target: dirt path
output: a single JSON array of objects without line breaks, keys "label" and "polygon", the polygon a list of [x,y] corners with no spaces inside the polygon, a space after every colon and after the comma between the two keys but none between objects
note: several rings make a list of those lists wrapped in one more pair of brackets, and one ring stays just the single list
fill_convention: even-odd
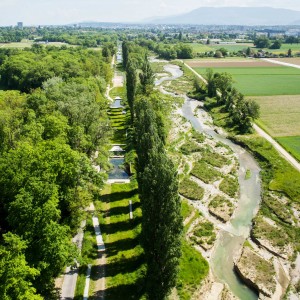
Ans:
[{"label": "dirt path", "polygon": [[281,65],[295,68],[300,69],[300,65],[288,63],[276,60],[264,58],[262,58],[262,60],[270,63],[277,64]]},{"label": "dirt path", "polygon": [[[294,167],[299,171],[300,171],[300,163],[298,163],[296,159],[290,154],[279,144],[269,135],[262,129],[257,125],[253,123],[253,127],[258,134],[263,137],[270,142],[279,153]],[[207,83],[207,81],[199,74],[188,65],[184,63],[184,65],[188,68],[199,78],[205,83]],[[282,62],[276,61],[277,62],[268,59],[264,59],[266,60],[275,63],[286,65],[287,64]],[[292,66],[297,67],[295,68],[300,68],[300,66],[289,64]]]}]

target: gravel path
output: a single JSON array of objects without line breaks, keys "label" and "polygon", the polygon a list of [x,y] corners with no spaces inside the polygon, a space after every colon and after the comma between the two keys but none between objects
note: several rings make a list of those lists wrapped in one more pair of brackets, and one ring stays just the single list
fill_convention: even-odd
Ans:
[{"label": "gravel path", "polygon": [[253,123],[253,127],[259,135],[263,137],[270,142],[279,153],[291,164],[299,171],[300,171],[300,163],[290,154],[279,144],[269,135],[257,125]]}]

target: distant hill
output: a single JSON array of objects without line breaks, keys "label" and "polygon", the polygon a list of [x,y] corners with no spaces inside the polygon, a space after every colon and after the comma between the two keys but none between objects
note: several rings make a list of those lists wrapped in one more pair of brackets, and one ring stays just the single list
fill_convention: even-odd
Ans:
[{"label": "distant hill", "polygon": [[279,9],[267,7],[202,7],[187,13],[174,16],[154,18],[145,20],[145,23],[156,24],[186,24],[209,25],[261,25],[300,25],[300,11],[296,11],[287,9]]}]

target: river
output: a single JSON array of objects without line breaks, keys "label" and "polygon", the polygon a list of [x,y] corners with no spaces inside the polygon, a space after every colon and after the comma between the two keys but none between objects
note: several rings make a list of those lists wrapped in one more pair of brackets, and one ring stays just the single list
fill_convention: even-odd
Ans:
[{"label": "river", "polygon": [[[242,246],[250,232],[253,218],[257,212],[261,198],[260,194],[261,190],[261,183],[259,174],[260,169],[257,163],[251,154],[225,137],[215,132],[212,125],[207,124],[208,114],[203,109],[199,109],[198,113],[201,117],[194,116],[194,109],[200,102],[189,98],[185,95],[185,101],[181,110],[182,114],[192,125],[197,131],[206,133],[215,139],[229,146],[237,156],[240,166],[238,174],[240,189],[240,197],[234,215],[224,228],[219,232],[212,256],[209,263],[215,277],[219,281],[227,284],[232,292],[241,300],[254,300],[258,299],[258,295],[242,283],[234,271],[234,257],[239,254]],[[178,66],[172,65],[166,65],[164,68],[166,72],[170,72],[172,75],[156,81],[156,86],[166,80],[173,80],[180,77],[183,73]],[[249,179],[245,179],[246,170],[250,170],[251,176]],[[160,91],[165,92],[161,86]]]}]

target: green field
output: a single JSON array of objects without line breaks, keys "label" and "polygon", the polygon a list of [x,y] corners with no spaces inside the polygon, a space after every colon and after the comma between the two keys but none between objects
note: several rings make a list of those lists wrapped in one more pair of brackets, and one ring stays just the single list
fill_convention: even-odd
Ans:
[{"label": "green field", "polygon": [[[226,72],[231,73],[235,82],[234,84],[237,89],[244,94],[248,96],[257,96],[280,95],[295,95],[300,94],[300,69],[289,67],[275,67],[270,67],[226,67],[228,68],[215,67],[213,68],[214,72]],[[206,68],[202,68],[196,67],[195,70],[200,74],[205,76]]]},{"label": "green field", "polygon": [[224,48],[230,52],[236,52],[240,50],[242,50],[249,47],[253,47],[253,43],[247,43],[227,44],[217,44],[209,45],[198,43],[192,43],[189,45],[193,48],[193,52],[195,53],[199,53],[213,51],[217,50],[221,48]]},{"label": "green field", "polygon": [[300,161],[300,136],[293,136],[289,137],[281,137],[277,138],[278,142],[289,152],[299,161]]},{"label": "green field", "polygon": [[[190,43],[192,44],[188,44],[193,48],[193,52],[196,53],[200,53],[213,51],[217,50],[221,48],[224,48],[230,52],[236,52],[240,50],[243,50],[249,47],[253,49],[255,52],[259,50],[252,44],[254,43],[247,43],[225,44],[217,44],[209,45],[198,43]],[[285,55],[290,48],[294,53],[300,52],[300,44],[282,44],[281,48],[279,49],[263,49],[266,51],[271,52],[277,54],[284,53]]]},{"label": "green field", "polygon": [[[23,40],[20,42],[4,43],[0,43],[0,48],[14,48],[23,49],[27,47],[30,47],[35,43],[31,40]],[[68,43],[56,42],[50,42],[46,44],[41,44],[39,45],[46,46],[55,46],[60,47],[64,45],[64,46],[71,47],[75,47],[77,46],[66,44]]]},{"label": "green field", "polygon": [[260,106],[261,115],[258,121],[258,125],[259,125],[273,137],[281,137],[300,136],[300,95],[284,96],[275,96],[255,97],[251,97],[251,99],[255,100]]},{"label": "green field", "polygon": [[287,53],[290,48],[294,54],[298,52],[300,52],[300,44],[282,44],[281,48],[280,49],[276,49],[272,50],[273,49],[268,49],[267,51],[277,54],[283,53]]}]

